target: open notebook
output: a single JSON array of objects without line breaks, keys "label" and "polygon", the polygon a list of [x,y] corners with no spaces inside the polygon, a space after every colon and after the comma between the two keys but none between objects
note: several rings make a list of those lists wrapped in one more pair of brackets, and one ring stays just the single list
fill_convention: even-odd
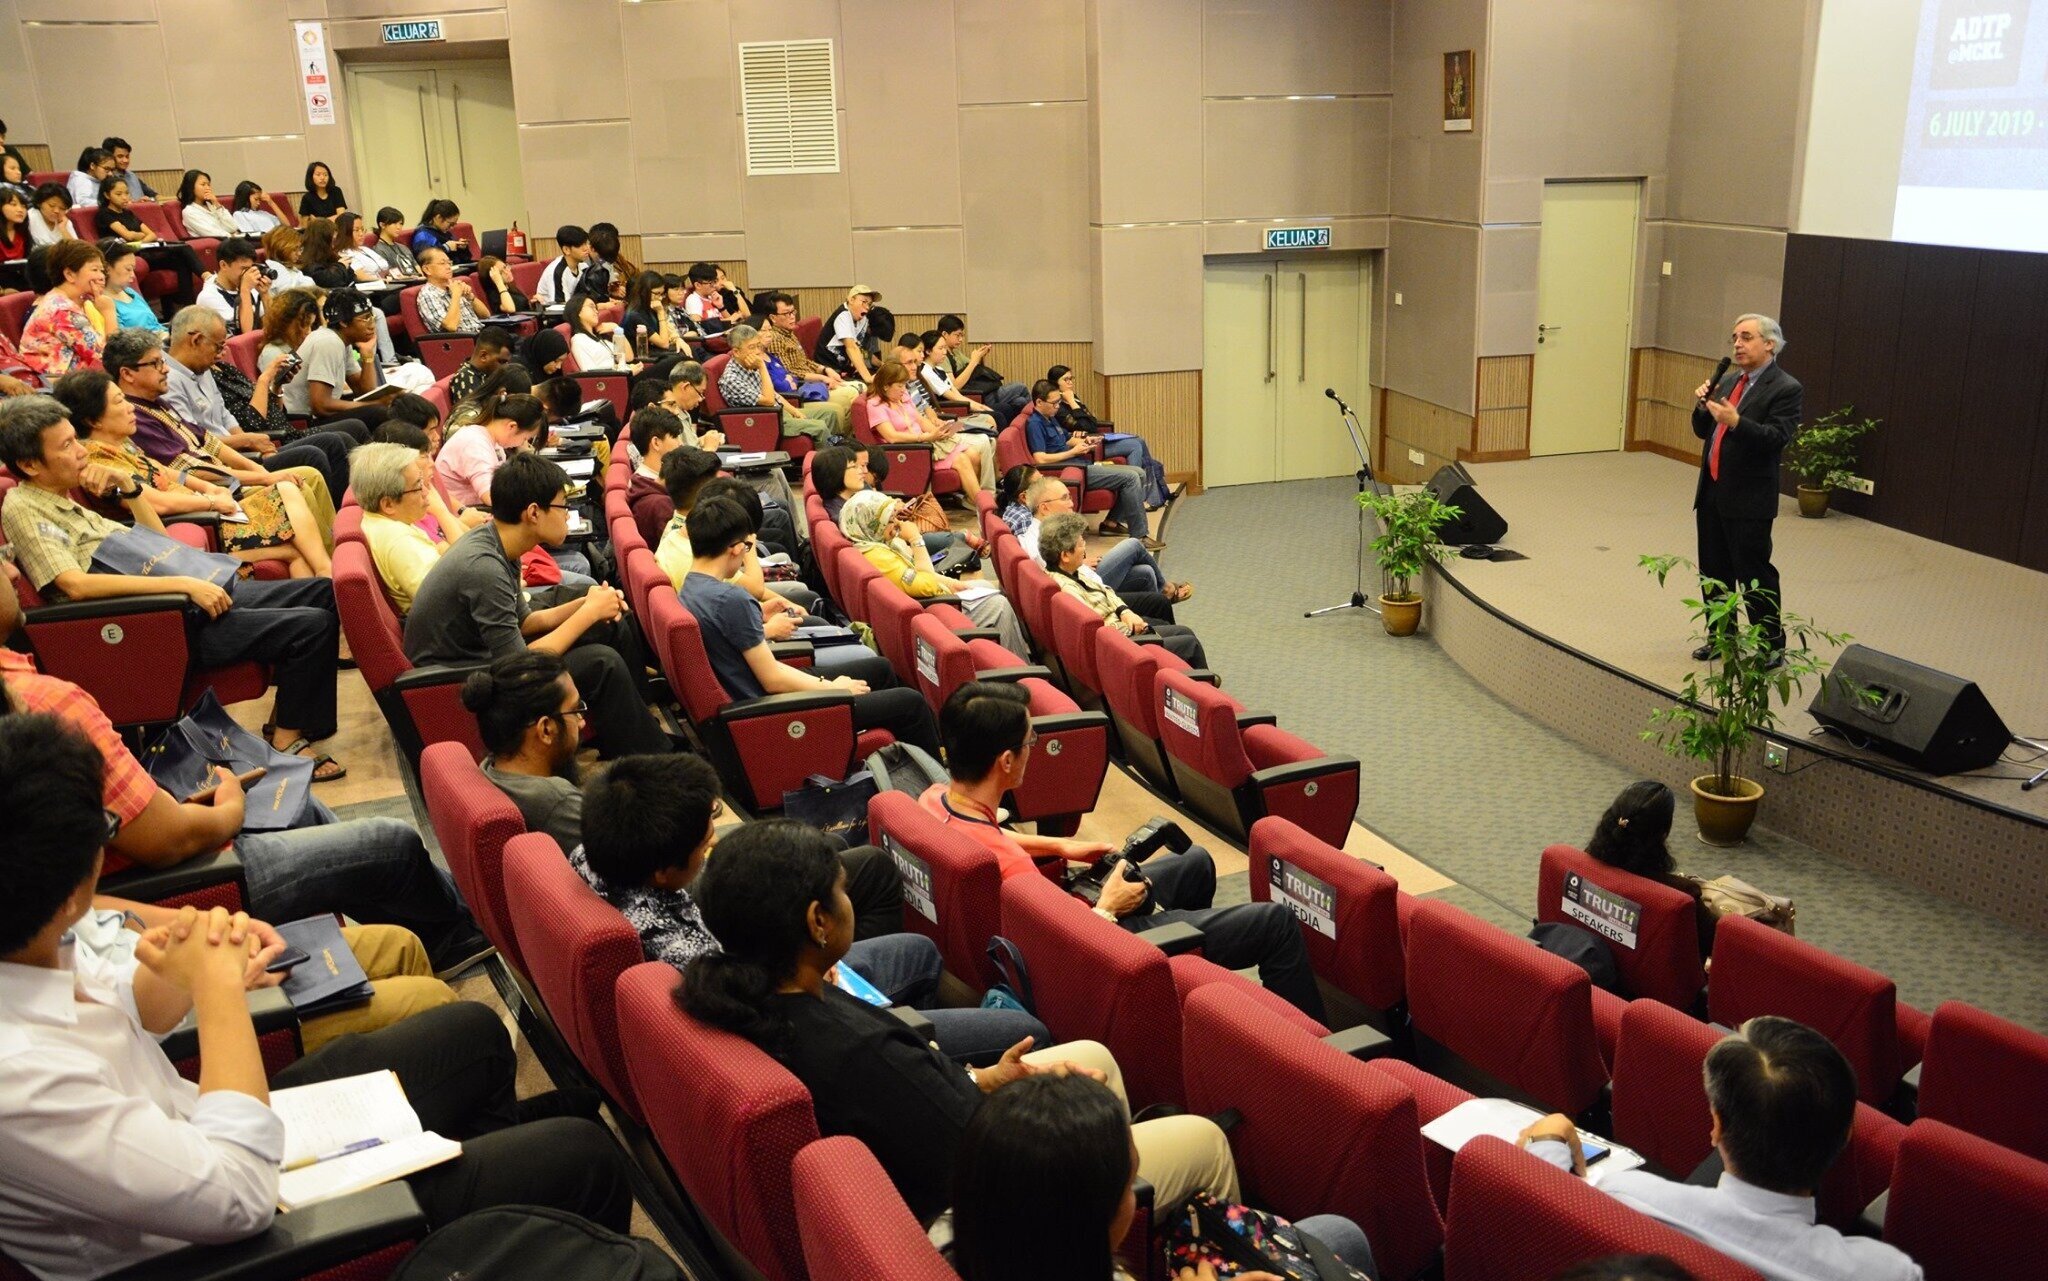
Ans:
[{"label": "open notebook", "polygon": [[278,1204],[284,1211],[376,1186],[460,1156],[461,1144],[423,1129],[394,1072],[383,1071],[271,1092],[270,1105],[286,1126]]}]

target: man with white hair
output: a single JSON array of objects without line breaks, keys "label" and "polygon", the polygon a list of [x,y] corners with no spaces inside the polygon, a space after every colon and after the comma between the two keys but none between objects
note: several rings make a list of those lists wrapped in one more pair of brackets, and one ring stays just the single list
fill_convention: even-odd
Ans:
[{"label": "man with white hair", "polygon": [[[1701,578],[1722,585],[1740,584],[1750,591],[1749,620],[1763,629],[1768,647],[1781,653],[1785,640],[1780,618],[1780,574],[1772,562],[1772,525],[1778,509],[1780,455],[1797,431],[1803,412],[1803,387],[1777,361],[1787,341],[1776,319],[1752,313],[1738,317],[1732,329],[1731,369],[1697,388],[1691,427],[1703,443],[1694,507],[1698,534],[1698,567]],[[1704,662],[1716,654],[1712,640],[1692,651],[1693,659]]]}]

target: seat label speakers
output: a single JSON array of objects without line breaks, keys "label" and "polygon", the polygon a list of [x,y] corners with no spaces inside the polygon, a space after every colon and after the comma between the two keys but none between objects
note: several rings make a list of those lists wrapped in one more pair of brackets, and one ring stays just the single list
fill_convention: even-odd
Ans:
[{"label": "seat label speakers", "polygon": [[928,864],[920,858],[910,853],[890,835],[884,834],[880,841],[897,865],[902,883],[902,890],[905,902],[928,920],[936,924],[938,919],[932,891],[932,877]]},{"label": "seat label speakers", "polygon": [[1591,883],[1577,873],[1569,873],[1564,882],[1561,907],[1564,914],[1620,946],[1634,950],[1638,945],[1638,928],[1641,917],[1641,905]]},{"label": "seat label speakers", "polygon": [[1190,698],[1176,690],[1169,688],[1164,693],[1163,714],[1168,721],[1192,736],[1200,737],[1200,732],[1197,708]]},{"label": "seat label speakers", "polygon": [[1334,941],[1337,937],[1336,923],[1337,895],[1334,887],[1317,877],[1287,862],[1279,856],[1269,856],[1269,888],[1273,899],[1287,907],[1304,924],[1314,931]]}]

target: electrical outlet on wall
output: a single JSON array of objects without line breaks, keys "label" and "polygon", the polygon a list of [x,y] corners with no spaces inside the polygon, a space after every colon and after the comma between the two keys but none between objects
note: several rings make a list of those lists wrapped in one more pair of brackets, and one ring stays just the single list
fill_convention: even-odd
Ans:
[{"label": "electrical outlet on wall", "polygon": [[1673,264],[1669,261],[1663,261],[1661,264],[1661,276],[1668,277],[1672,276]]},{"label": "electrical outlet on wall", "polygon": [[1763,759],[1766,769],[1778,773],[1788,773],[1790,747],[1786,744],[1766,737],[1763,741]]},{"label": "electrical outlet on wall", "polygon": [[1422,451],[1410,448],[1407,452],[1408,458],[1411,464],[1418,466],[1426,466],[1426,456]]},{"label": "electrical outlet on wall", "polygon": [[1395,291],[1393,299],[1394,305],[1399,306],[1403,305],[1403,295],[1401,291]]},{"label": "electrical outlet on wall", "polygon": [[1852,476],[1845,481],[1843,487],[1858,493],[1866,495],[1874,495],[1874,482],[1866,478]]}]

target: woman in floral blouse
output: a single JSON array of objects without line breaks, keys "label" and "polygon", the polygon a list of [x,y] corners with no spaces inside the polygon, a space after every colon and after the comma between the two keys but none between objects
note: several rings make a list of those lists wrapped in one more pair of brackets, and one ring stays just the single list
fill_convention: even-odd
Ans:
[{"label": "woman in floral blouse", "polygon": [[19,348],[22,360],[41,375],[46,384],[76,369],[99,369],[107,322],[96,304],[106,281],[104,256],[94,243],[82,240],[69,240],[48,248],[43,266],[54,286],[39,300],[24,327]]}]

